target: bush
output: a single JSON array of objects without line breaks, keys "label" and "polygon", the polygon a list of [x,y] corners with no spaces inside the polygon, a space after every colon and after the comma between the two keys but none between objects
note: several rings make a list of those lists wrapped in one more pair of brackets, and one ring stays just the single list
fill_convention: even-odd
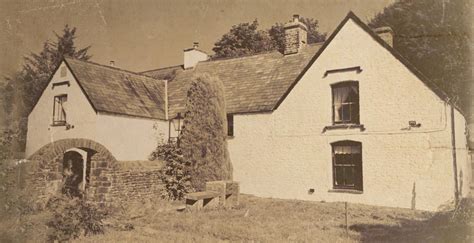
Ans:
[{"label": "bush", "polygon": [[82,198],[72,198],[65,195],[60,195],[51,198],[48,202],[47,208],[52,211],[52,219],[47,224],[50,228],[48,235],[48,239],[51,241],[57,241],[62,242],[77,238],[82,235],[97,234],[104,233],[104,226],[103,221],[107,213],[96,206],[87,202]]},{"label": "bush", "polygon": [[188,90],[185,114],[184,119],[184,124],[179,145],[182,150],[184,158],[190,163],[191,179],[191,183],[194,188],[198,190],[204,189],[206,181],[225,180],[232,179],[232,168],[227,147],[227,118],[224,94],[224,88],[222,82],[217,78],[204,74],[195,77]]},{"label": "bush", "polygon": [[190,182],[189,163],[185,161],[180,148],[179,149],[176,143],[167,143],[158,146],[156,150],[150,155],[152,160],[158,159],[162,159],[166,162],[165,166],[162,172],[161,178],[165,186],[165,189],[163,193],[162,197],[171,200],[180,200],[184,198],[185,194],[192,191],[191,183]]},{"label": "bush", "polygon": [[452,212],[452,215],[450,220],[450,224],[455,224],[464,225],[469,224],[472,218],[472,209],[473,199],[469,198],[463,198],[458,204]]},{"label": "bush", "polygon": [[0,136],[0,160],[4,160],[12,157],[12,150],[13,142],[17,139],[19,135],[19,130],[5,129]]}]

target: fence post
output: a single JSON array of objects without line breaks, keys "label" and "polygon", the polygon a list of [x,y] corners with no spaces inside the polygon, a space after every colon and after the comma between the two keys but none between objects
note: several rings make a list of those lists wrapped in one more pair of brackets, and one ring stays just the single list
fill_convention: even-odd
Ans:
[{"label": "fence post", "polygon": [[346,200],[345,205],[345,226],[346,236],[349,237],[348,232],[348,204]]}]

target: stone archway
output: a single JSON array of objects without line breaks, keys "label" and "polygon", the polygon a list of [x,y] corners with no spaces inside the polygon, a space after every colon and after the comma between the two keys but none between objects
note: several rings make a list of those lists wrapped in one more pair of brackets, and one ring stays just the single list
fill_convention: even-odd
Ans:
[{"label": "stone archway", "polygon": [[85,168],[89,167],[88,186],[84,193],[88,201],[93,201],[101,203],[108,201],[108,194],[112,179],[113,173],[118,167],[117,161],[113,155],[102,145],[94,141],[87,139],[62,139],[51,143],[44,146],[28,158],[38,166],[32,177],[33,184],[38,190],[39,194],[47,195],[47,194],[60,191],[64,182],[64,160],[65,154],[72,151],[78,152],[85,151],[87,156],[87,163]]}]

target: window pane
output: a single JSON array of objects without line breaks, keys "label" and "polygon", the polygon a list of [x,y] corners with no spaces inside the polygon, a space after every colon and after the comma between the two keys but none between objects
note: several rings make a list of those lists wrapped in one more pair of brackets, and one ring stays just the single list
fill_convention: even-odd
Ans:
[{"label": "window pane", "polygon": [[344,185],[344,176],[343,169],[345,168],[341,167],[335,167],[335,184],[340,186],[343,185]]},{"label": "window pane", "polygon": [[342,108],[342,121],[350,121],[350,105],[346,104],[343,104],[341,108]]},{"label": "window pane", "polygon": [[348,186],[353,186],[354,184],[354,167],[345,167],[344,173],[345,172],[344,176],[345,180],[345,185]]}]

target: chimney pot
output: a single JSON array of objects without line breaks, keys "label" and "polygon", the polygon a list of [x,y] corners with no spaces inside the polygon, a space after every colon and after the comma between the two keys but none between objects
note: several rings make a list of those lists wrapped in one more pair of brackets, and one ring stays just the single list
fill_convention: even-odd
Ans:
[{"label": "chimney pot", "polygon": [[193,48],[196,49],[199,47],[199,42],[193,42]]},{"label": "chimney pot", "polygon": [[115,61],[111,60],[109,63],[110,66],[113,67],[115,66]]},{"label": "chimney pot", "polygon": [[294,14],[293,17],[293,22],[297,23],[298,21],[299,23],[299,14]]}]

